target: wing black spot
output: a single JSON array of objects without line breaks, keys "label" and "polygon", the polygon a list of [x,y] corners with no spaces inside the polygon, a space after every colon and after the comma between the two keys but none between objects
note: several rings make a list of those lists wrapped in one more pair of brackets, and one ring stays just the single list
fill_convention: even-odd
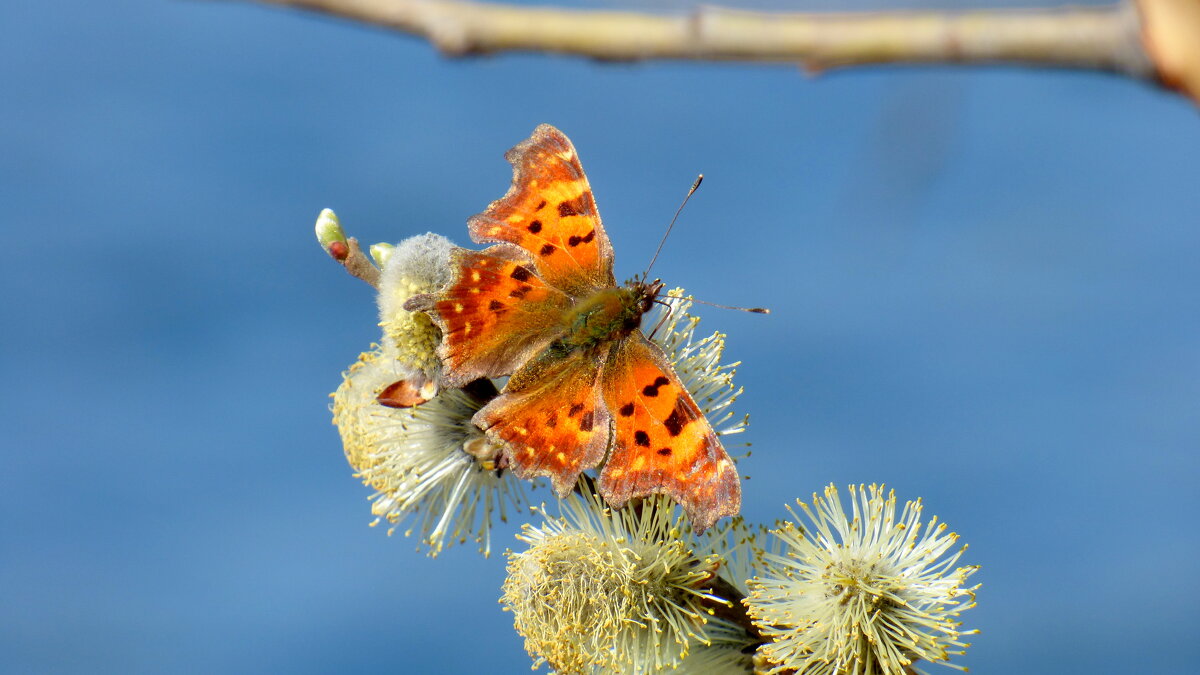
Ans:
[{"label": "wing black spot", "polygon": [[642,447],[650,447],[650,439],[648,433],[642,430],[637,430],[634,436],[635,444]]},{"label": "wing black spot", "polygon": [[523,286],[510,292],[508,296],[518,299],[523,299],[525,296],[532,288],[531,286]]},{"label": "wing black spot", "polygon": [[593,229],[585,236],[581,239],[585,243],[589,243],[593,241],[595,234],[595,230]]},{"label": "wing black spot", "polygon": [[634,411],[634,405],[631,401],[623,406],[619,410],[619,414],[622,416],[627,417],[632,415]]},{"label": "wing black spot", "polygon": [[489,303],[488,309],[494,312],[499,311],[505,309],[505,305],[501,302],[493,299]]},{"label": "wing black spot", "polygon": [[573,247],[577,246],[577,245],[583,241],[583,238],[575,235],[571,235],[568,240],[568,244]]},{"label": "wing black spot", "polygon": [[533,220],[527,227],[528,231],[535,234],[542,230],[542,222],[539,220]]},{"label": "wing black spot", "polygon": [[579,414],[583,409],[583,404],[576,403],[571,406],[568,412],[568,416],[573,417]]},{"label": "wing black spot", "polygon": [[556,251],[556,247],[550,244],[546,244],[540,249],[539,254],[542,256],[548,256]]},{"label": "wing black spot", "polygon": [[691,421],[684,398],[681,394],[677,399],[670,415],[662,422],[672,437],[678,436],[686,425]]},{"label": "wing black spot", "polygon": [[557,423],[557,417],[554,413],[549,414],[545,423],[547,427],[552,428],[556,427]]},{"label": "wing black spot", "polygon": [[660,375],[655,381],[643,388],[643,395],[649,397],[654,397],[658,395],[658,389],[664,385],[669,384],[669,380],[665,377]]},{"label": "wing black spot", "polygon": [[663,447],[656,451],[657,454],[664,456],[669,456],[673,450],[667,447]]},{"label": "wing black spot", "polygon": [[516,266],[510,274],[511,278],[515,279],[522,282],[527,281],[531,276],[531,272],[526,268],[522,266]]},{"label": "wing black spot", "polygon": [[543,199],[540,202],[535,208],[534,211],[539,211],[547,205],[547,201]]},{"label": "wing black spot", "polygon": [[593,429],[594,417],[594,411],[589,411],[580,418],[579,427],[581,431],[588,432]]},{"label": "wing black spot", "polygon": [[590,213],[591,195],[590,191],[585,191],[573,200],[565,200],[559,203],[558,208],[559,216],[562,218],[588,213]]}]

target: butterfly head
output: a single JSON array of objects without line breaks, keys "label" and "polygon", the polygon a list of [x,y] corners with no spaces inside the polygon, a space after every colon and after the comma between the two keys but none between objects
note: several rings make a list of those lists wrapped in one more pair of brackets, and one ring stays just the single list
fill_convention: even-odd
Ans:
[{"label": "butterfly head", "polygon": [[661,294],[665,285],[659,278],[649,282],[645,281],[643,277],[638,277],[627,282],[625,288],[631,298],[637,318],[640,322],[640,317],[651,309]]}]

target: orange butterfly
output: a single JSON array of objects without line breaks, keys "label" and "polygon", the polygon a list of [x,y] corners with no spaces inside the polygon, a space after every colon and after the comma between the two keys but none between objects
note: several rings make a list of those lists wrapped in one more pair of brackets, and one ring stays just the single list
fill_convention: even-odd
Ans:
[{"label": "orange butterfly", "polygon": [[614,284],[612,247],[602,226],[589,185],[571,141],[556,128],[544,124],[504,156],[515,168],[510,192],[467,222],[473,242],[496,244],[483,251],[455,249],[450,257],[456,278],[444,292],[417,296],[406,302],[405,309],[426,311],[443,332],[439,349],[446,386],[460,387],[478,379],[512,375],[500,394],[475,414],[473,421],[505,448],[501,459],[521,477],[549,476],[560,498],[571,491],[582,471],[596,467],[607,457],[597,485],[606,502],[619,509],[631,498],[665,492],[684,506],[697,532],[709,528],[717,519],[740,511],[740,482],[734,466],[712,428],[677,376],[663,351],[642,333],[638,325],[664,286],[660,281],[633,280],[620,287]]}]

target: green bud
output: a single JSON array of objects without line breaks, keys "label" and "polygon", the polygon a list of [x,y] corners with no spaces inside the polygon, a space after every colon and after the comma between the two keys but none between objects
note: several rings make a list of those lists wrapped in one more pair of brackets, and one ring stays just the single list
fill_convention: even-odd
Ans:
[{"label": "green bud", "polygon": [[323,248],[328,250],[333,243],[338,242],[345,244],[347,239],[337,216],[333,210],[326,208],[321,211],[317,219],[315,227],[315,231],[318,241]]},{"label": "green bud", "polygon": [[381,269],[385,267],[387,261],[393,253],[395,247],[391,244],[385,243],[377,243],[370,246],[369,250],[370,254],[377,266]]}]

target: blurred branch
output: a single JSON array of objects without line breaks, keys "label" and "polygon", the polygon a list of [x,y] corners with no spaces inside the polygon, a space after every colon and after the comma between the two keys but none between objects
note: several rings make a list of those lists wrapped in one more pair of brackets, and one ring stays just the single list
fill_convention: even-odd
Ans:
[{"label": "blurred branch", "polygon": [[1063,67],[1096,68],[1140,75],[1151,69],[1138,39],[1139,24],[1136,11],[1128,5],[1082,9],[960,12],[871,12],[842,14],[754,12],[702,6],[687,16],[488,4],[455,0],[259,0],[264,3],[312,10],[392,29],[427,39],[447,55],[458,56],[514,51],[548,52],[619,61],[661,59],[799,62],[816,71],[838,66],[889,63],[993,63],[1014,62]]},{"label": "blurred branch", "polygon": [[256,0],[263,3],[316,11],[402,32],[426,39],[448,56],[484,55],[509,51],[557,53],[609,61],[638,61],[655,59],[798,63],[813,72],[839,67],[885,64],[1015,64],[1037,67],[1090,69],[1118,73],[1180,90],[1200,103],[1200,64],[1195,59],[1200,43],[1200,2],[1192,0],[1131,0],[1107,7],[946,12],[774,13],[701,6],[686,16],[617,11],[598,11],[471,2],[466,0]]}]

